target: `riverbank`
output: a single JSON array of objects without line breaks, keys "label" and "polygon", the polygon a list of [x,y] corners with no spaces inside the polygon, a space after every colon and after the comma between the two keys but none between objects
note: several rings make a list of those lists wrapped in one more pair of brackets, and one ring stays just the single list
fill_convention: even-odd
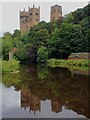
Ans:
[{"label": "riverbank", "polygon": [[[78,59],[80,60],[74,59],[67,60],[55,59],[49,59],[47,62],[48,66],[51,67],[66,67],[70,69],[71,70],[81,70],[88,71],[90,64],[90,62],[88,60],[84,59]],[[1,61],[0,59],[0,69],[2,69],[2,72],[5,73],[18,73],[19,71],[20,65],[19,64],[20,62],[16,60],[12,60],[8,61],[3,60]]]},{"label": "riverbank", "polygon": [[88,72],[88,69],[90,65],[90,64],[89,60],[83,59],[71,59],[67,60],[55,59],[49,59],[47,62],[48,66],[51,67],[66,67],[72,70],[74,69],[75,70],[87,70]]}]

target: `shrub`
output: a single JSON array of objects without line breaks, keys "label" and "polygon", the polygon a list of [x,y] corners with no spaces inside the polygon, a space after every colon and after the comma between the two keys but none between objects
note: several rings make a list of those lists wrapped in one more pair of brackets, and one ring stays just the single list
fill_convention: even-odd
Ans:
[{"label": "shrub", "polygon": [[19,66],[19,64],[20,62],[15,60],[11,60],[9,61],[2,61],[2,71],[3,73],[14,72],[19,71],[20,64]]}]

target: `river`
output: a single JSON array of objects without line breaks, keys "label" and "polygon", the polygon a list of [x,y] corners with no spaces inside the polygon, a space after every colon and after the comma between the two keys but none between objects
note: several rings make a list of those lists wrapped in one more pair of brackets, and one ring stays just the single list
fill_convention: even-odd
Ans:
[{"label": "river", "polygon": [[24,65],[20,68],[20,72],[16,74],[3,74],[3,80],[2,84],[0,84],[1,87],[2,85],[2,117],[5,118],[90,118],[90,114],[88,111],[88,77],[90,77],[90,75],[79,73],[81,72],[72,72],[67,68],[57,67],[53,68],[46,66],[32,65],[28,66]]}]

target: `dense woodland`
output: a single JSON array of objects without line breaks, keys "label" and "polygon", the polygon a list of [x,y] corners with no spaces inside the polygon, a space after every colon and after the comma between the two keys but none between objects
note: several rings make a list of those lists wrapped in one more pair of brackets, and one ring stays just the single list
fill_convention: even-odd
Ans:
[{"label": "dense woodland", "polygon": [[78,52],[89,52],[90,50],[88,49],[90,45],[89,37],[90,29],[90,4],[81,9],[78,9],[75,11],[68,14],[64,16],[63,20],[60,20],[52,22],[46,23],[45,21],[41,21],[38,25],[36,25],[30,29],[29,33],[23,36],[21,36],[20,30],[15,30],[13,34],[13,35],[8,32],[5,33],[2,39],[2,52],[3,58],[4,60],[8,60],[8,55],[10,50],[15,47],[19,50],[15,53],[14,58],[20,61],[41,62],[45,62],[50,58],[63,59],[67,59],[69,55],[73,52],[75,53]]}]

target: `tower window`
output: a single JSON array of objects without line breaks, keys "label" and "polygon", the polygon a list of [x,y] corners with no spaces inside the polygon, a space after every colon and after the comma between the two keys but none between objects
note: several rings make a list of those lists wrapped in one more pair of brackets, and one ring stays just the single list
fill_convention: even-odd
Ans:
[{"label": "tower window", "polygon": [[28,16],[21,16],[20,18],[22,22],[24,22],[28,21]]},{"label": "tower window", "polygon": [[32,13],[29,14],[32,15]]},{"label": "tower window", "polygon": [[39,21],[39,19],[36,19],[36,21]]},{"label": "tower window", "polygon": [[35,15],[40,15],[37,13],[35,13]]},{"label": "tower window", "polygon": [[25,15],[24,20],[27,21],[28,19],[27,15],[26,17]]}]

